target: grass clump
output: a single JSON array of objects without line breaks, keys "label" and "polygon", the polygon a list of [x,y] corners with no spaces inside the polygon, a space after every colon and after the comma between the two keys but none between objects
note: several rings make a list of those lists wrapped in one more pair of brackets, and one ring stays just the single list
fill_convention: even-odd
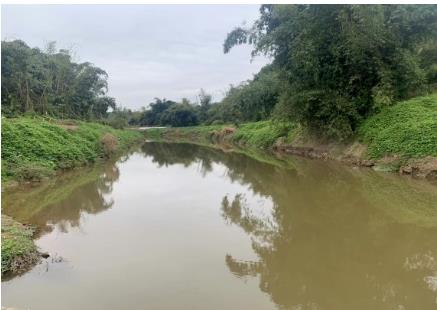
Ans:
[{"label": "grass clump", "polygon": [[368,150],[367,155],[371,158],[377,159],[386,156],[395,155],[400,155],[403,159],[414,158],[429,156],[437,156],[437,94],[414,98],[410,100],[401,102],[393,106],[387,108],[366,120],[359,129],[358,133],[360,140],[368,145]]},{"label": "grass clump", "polygon": [[37,262],[38,262],[40,256],[34,243],[32,237],[34,232],[32,228],[19,223],[15,221],[11,218],[5,215],[1,215],[1,270],[2,276],[4,273],[11,272],[16,273],[25,270]]},{"label": "grass clump", "polygon": [[[100,124],[75,121],[71,124],[66,125],[62,122],[37,118],[28,118],[22,117],[13,119],[2,118],[2,149],[1,153],[2,163],[2,182],[10,179],[23,180],[36,180],[52,175],[56,169],[66,169],[94,162],[98,159],[107,155],[109,149],[102,139],[106,135],[110,134],[115,137],[117,141],[112,143],[118,149],[124,148],[142,137],[141,133],[128,130],[119,130]],[[114,152],[114,147],[110,147],[110,153]]]}]

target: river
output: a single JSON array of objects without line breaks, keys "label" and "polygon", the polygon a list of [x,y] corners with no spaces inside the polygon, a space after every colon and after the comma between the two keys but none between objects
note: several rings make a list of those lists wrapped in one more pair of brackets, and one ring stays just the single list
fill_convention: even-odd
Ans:
[{"label": "river", "polygon": [[25,274],[4,280],[2,284],[2,306],[17,309],[329,309],[437,309],[437,187],[429,183],[391,174],[343,166],[337,163],[290,157],[283,158],[225,151],[195,145],[158,143],[150,142],[116,160],[92,167],[71,172],[36,187],[27,186],[4,192],[2,204],[3,212],[20,221],[38,226],[37,245],[51,255]]}]

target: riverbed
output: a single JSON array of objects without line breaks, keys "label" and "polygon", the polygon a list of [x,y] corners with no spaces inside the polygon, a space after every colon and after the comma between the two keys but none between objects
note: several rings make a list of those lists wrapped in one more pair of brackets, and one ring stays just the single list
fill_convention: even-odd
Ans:
[{"label": "riverbed", "polygon": [[4,279],[2,283],[2,306],[17,309],[389,309],[437,309],[437,187],[427,182],[365,169],[346,167],[334,162],[313,160],[295,157],[256,156],[193,145],[149,142],[113,161],[69,173],[36,187],[24,186],[3,192],[2,208],[4,213],[38,228],[36,243],[42,251],[50,253],[50,257],[22,275]]}]

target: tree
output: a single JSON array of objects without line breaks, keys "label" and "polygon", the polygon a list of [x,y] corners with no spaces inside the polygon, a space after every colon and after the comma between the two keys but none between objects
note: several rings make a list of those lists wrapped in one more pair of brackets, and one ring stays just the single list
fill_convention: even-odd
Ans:
[{"label": "tree", "polygon": [[8,116],[15,116],[30,112],[64,118],[97,119],[106,117],[109,108],[115,109],[115,99],[106,96],[107,88],[107,72],[89,63],[76,63],[72,61],[69,50],[61,50],[57,51],[55,42],[48,42],[45,52],[28,46],[22,41],[16,40],[14,41],[2,41],[2,59],[1,63],[2,73],[2,112]]},{"label": "tree", "polygon": [[208,110],[210,109],[212,102],[212,96],[209,94],[203,89],[201,89],[199,95],[198,94],[199,102],[199,107],[198,111],[199,119],[201,122],[205,122],[207,118]]},{"label": "tree", "polygon": [[431,5],[263,5],[260,9],[260,17],[251,28],[235,28],[227,37],[224,43],[224,52],[228,53],[233,46],[241,44],[250,44],[254,45],[253,56],[261,53],[271,56],[285,86],[276,109],[276,115],[299,121],[311,131],[320,135],[344,139],[352,135],[362,120],[383,107],[399,100],[414,96],[429,89],[427,85],[427,69],[429,82],[433,80],[433,73],[428,70],[418,49],[424,42],[428,42],[434,38],[437,32],[437,7]]},{"label": "tree", "polygon": [[231,85],[220,103],[212,104],[208,111],[206,121],[207,123],[218,122],[232,122],[255,121],[263,120],[271,117],[272,112],[279,99],[281,84],[278,74],[278,70],[273,65],[266,65],[259,73],[255,75],[253,79],[243,82],[236,86]]},{"label": "tree", "polygon": [[176,102],[168,100],[164,98],[163,99],[155,98],[155,102],[149,104],[149,109],[144,112],[141,122],[141,125],[151,126],[162,125],[162,117],[165,111],[171,107],[172,105],[176,104]]},{"label": "tree", "polygon": [[161,123],[164,125],[169,125],[174,127],[178,127],[193,126],[198,124],[198,119],[195,110],[193,106],[189,104],[183,104],[181,103],[173,105],[167,110],[163,114]]}]

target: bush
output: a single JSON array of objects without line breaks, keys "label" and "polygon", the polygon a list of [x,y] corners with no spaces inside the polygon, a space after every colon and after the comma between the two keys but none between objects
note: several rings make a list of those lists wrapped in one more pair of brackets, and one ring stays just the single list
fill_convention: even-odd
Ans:
[{"label": "bush", "polygon": [[284,93],[275,109],[274,116],[275,118],[286,121],[290,120],[298,122],[304,125],[308,130],[311,133],[324,138],[330,138],[337,139],[341,141],[350,137],[354,132],[361,118],[357,111],[359,104],[348,100],[342,97],[338,93],[319,90],[312,91],[288,92]]},{"label": "bush", "polygon": [[40,181],[54,174],[54,170],[50,167],[42,164],[29,162],[25,162],[16,167],[13,172],[18,180],[23,181]]}]

